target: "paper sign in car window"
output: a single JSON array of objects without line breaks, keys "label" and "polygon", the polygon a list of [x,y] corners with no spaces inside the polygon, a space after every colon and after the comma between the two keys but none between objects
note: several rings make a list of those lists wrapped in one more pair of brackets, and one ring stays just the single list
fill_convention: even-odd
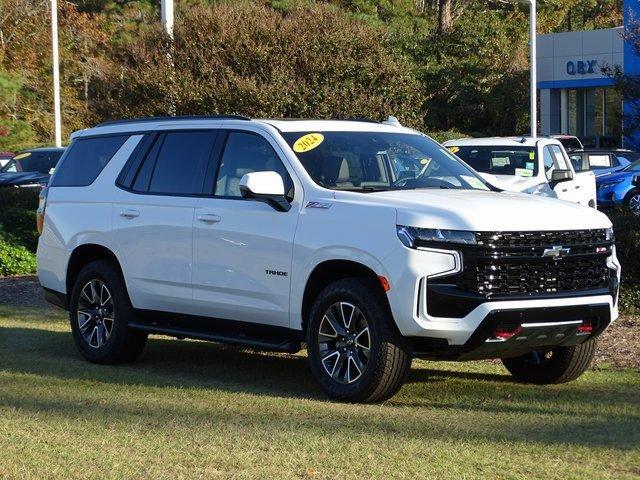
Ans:
[{"label": "paper sign in car window", "polygon": [[534,168],[534,162],[526,162],[525,166],[527,170],[533,170]]},{"label": "paper sign in car window", "polygon": [[535,152],[531,151],[530,153],[529,151],[529,159],[534,160],[535,158]]},{"label": "paper sign in car window", "polygon": [[304,153],[309,151],[317,147],[323,142],[324,138],[323,134],[317,133],[311,133],[305,135],[301,137],[294,143],[293,148],[294,152],[299,153]]},{"label": "paper sign in car window", "polygon": [[429,164],[431,160],[430,158],[424,158],[420,160],[420,164],[424,166]]},{"label": "paper sign in car window", "polygon": [[462,178],[470,185],[474,188],[478,189],[489,190],[489,189],[482,181],[477,178],[470,176],[465,175],[461,175]]},{"label": "paper sign in car window", "polygon": [[593,166],[608,167],[610,166],[609,156],[607,155],[590,155],[588,156],[589,160],[589,164],[593,167]]},{"label": "paper sign in car window", "polygon": [[459,147],[455,146],[449,146],[448,149],[451,153],[456,154],[460,149]]},{"label": "paper sign in car window", "polygon": [[523,177],[531,177],[533,176],[533,172],[531,170],[520,168],[516,168],[515,171],[515,175]]},{"label": "paper sign in car window", "polygon": [[502,167],[506,166],[510,164],[510,160],[509,157],[494,157],[491,159],[491,163],[493,167]]},{"label": "paper sign in car window", "polygon": [[24,152],[26,153],[19,154],[13,157],[12,159],[14,160],[18,160],[26,158],[32,155],[31,154],[30,152]]}]

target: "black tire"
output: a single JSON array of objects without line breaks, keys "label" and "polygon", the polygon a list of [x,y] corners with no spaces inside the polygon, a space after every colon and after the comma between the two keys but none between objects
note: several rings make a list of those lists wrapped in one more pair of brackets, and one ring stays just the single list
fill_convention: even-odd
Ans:
[{"label": "black tire", "polygon": [[[128,328],[129,321],[133,319],[134,312],[121,275],[111,262],[104,260],[90,262],[81,270],[72,289],[69,312],[71,328],[75,344],[84,358],[92,363],[109,364],[132,362],[142,353],[147,339],[147,334]],[[96,292],[103,284],[107,290],[101,290],[96,303],[99,307],[94,307],[90,301],[93,296],[90,283],[94,285]],[[112,299],[111,303],[105,304],[104,315],[95,312],[102,309],[102,303],[108,296]],[[96,314],[79,313],[79,306],[81,312],[89,312]],[[106,328],[109,323],[112,329]],[[86,295],[82,293],[86,287]]]},{"label": "black tire", "polygon": [[638,215],[640,216],[640,209],[636,207],[638,206],[634,200],[634,204],[632,207],[631,203],[632,199],[633,199],[639,195],[640,195],[640,190],[634,189],[627,194],[624,200],[624,204],[633,214]]},{"label": "black tire", "polygon": [[[393,396],[403,385],[409,372],[412,359],[412,346],[410,341],[400,335],[394,322],[383,292],[370,280],[358,278],[350,278],[337,281],[326,287],[317,297],[311,310],[307,328],[307,347],[312,373],[330,398],[342,401],[365,403],[381,402]],[[369,349],[362,349],[360,353],[367,350],[366,363],[360,362],[363,372],[359,371],[353,359],[353,377],[359,376],[350,383],[345,383],[338,380],[338,372],[336,366],[341,358],[339,353],[332,370],[336,372],[335,378],[329,373],[322,360],[327,358],[331,349],[342,350],[336,346],[340,337],[335,327],[336,340],[331,340],[320,334],[320,327],[326,328],[325,313],[337,305],[341,308],[342,304],[355,307],[354,312],[358,311],[362,314],[357,320],[362,328],[361,333],[365,330],[364,325],[368,326],[367,337],[359,336],[362,345],[368,343]],[[346,369],[351,368],[351,358],[364,358],[355,351],[347,351]],[[357,328],[353,326],[352,337],[357,334]],[[359,313],[355,313],[351,316],[358,317]],[[352,346],[344,349],[356,348]]]},{"label": "black tire", "polygon": [[556,347],[546,354],[542,352],[531,352],[519,357],[501,359],[507,369],[517,380],[525,383],[542,384],[557,384],[569,382],[578,378],[590,365],[596,351],[596,340],[592,339],[578,345],[565,347]]}]

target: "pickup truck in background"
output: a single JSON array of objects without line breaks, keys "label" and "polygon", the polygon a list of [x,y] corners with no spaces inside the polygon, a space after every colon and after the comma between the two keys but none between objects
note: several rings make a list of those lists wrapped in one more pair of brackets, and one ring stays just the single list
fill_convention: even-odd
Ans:
[{"label": "pickup truck in background", "polygon": [[575,171],[564,148],[558,139],[542,138],[519,137],[515,138],[495,137],[493,138],[472,138],[447,141],[443,145],[481,174],[488,182],[502,189],[506,190],[556,198],[596,208],[596,193],[595,176],[593,171]]}]

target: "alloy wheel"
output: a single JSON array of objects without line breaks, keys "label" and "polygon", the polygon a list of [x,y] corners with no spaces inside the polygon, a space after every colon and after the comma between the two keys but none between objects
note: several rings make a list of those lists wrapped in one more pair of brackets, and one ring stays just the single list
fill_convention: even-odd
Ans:
[{"label": "alloy wheel", "polygon": [[111,336],[114,325],[114,305],[112,296],[108,288],[105,283],[98,279],[92,279],[83,286],[78,302],[77,317],[77,321],[80,333],[87,344],[94,348],[99,348],[106,344]]},{"label": "alloy wheel", "polygon": [[371,339],[369,325],[364,315],[359,308],[349,302],[337,302],[330,306],[323,315],[318,331],[318,342],[321,361],[325,371],[331,378],[342,384],[350,384],[358,380],[365,373],[371,352]]},{"label": "alloy wheel", "polygon": [[636,194],[631,197],[629,201],[629,208],[634,215],[636,215],[640,216],[640,194]]}]

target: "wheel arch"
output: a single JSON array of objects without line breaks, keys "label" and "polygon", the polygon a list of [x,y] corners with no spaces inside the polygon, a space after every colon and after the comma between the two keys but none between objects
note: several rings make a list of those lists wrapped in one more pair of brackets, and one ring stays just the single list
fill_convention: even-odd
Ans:
[{"label": "wheel arch", "polygon": [[117,257],[113,251],[103,245],[93,243],[78,245],[70,255],[67,267],[66,276],[66,283],[67,295],[71,295],[72,290],[76,280],[82,268],[92,261],[101,260],[107,260],[113,263],[121,277],[124,281],[124,277],[120,263]]},{"label": "wheel arch", "polygon": [[326,260],[316,265],[308,277],[306,282],[302,299],[301,312],[302,328],[303,332],[306,331],[306,327],[309,315],[314,302],[318,295],[325,287],[334,282],[346,278],[364,278],[370,281],[382,294],[387,307],[391,313],[390,305],[378,274],[373,269],[366,265],[352,260],[340,259]]}]

